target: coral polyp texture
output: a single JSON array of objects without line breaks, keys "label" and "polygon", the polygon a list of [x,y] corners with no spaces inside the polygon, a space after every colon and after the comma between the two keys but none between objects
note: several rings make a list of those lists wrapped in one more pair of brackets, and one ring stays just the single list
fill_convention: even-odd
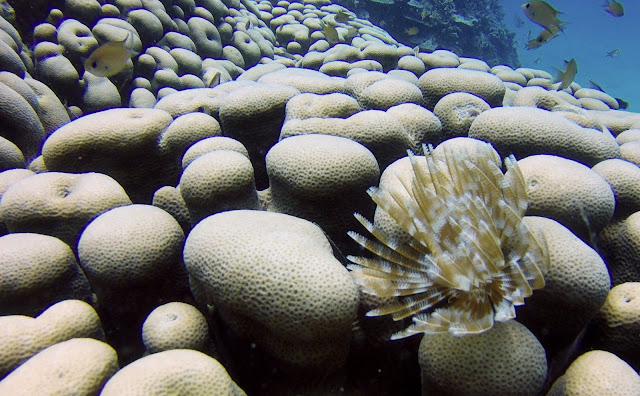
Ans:
[{"label": "coral polyp texture", "polygon": [[543,273],[549,268],[545,241],[535,238],[522,220],[527,207],[527,198],[524,180],[512,156],[505,159],[506,173],[502,172],[496,159],[496,153],[489,144],[480,144],[472,153],[463,146],[444,147],[439,157],[431,147],[425,149],[425,157],[409,155],[412,173],[409,180],[400,181],[406,195],[397,189],[371,188],[367,191],[376,204],[392,218],[410,237],[406,242],[392,236],[357,213],[356,218],[377,240],[372,240],[354,232],[349,233],[354,240],[374,254],[374,258],[349,256],[351,273],[364,292],[381,297],[398,297],[394,301],[369,311],[368,316],[392,315],[394,321],[412,317],[413,323],[407,328],[392,335],[391,339],[399,339],[419,333],[450,333],[454,335],[477,334],[490,329],[496,321],[503,322],[515,317],[515,306],[522,305],[533,290],[544,287]]}]

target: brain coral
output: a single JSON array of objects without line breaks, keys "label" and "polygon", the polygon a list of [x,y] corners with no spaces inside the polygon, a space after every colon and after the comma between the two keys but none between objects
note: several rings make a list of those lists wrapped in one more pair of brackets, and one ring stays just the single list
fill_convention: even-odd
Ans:
[{"label": "brain coral", "polygon": [[548,355],[552,356],[560,349],[566,347],[590,321],[605,301],[611,284],[607,267],[598,253],[561,224],[549,218],[533,216],[527,216],[523,219],[535,233],[547,241],[550,269],[545,275],[545,287],[532,295],[524,306],[518,308],[518,320],[529,328],[538,338],[545,347]]},{"label": "brain coral", "polygon": [[561,223],[577,235],[585,240],[594,239],[596,233],[609,223],[613,216],[615,205],[614,194],[609,184],[598,174],[580,163],[561,157],[549,155],[533,155],[517,161],[524,177],[530,204],[527,210],[528,215],[549,217]]},{"label": "brain coral", "polygon": [[146,319],[142,327],[142,337],[145,348],[148,353],[156,353],[167,350],[176,349],[189,349],[201,351],[206,353],[208,348],[209,340],[208,326],[205,317],[194,307],[188,304],[177,302],[172,302],[158,307],[153,310]]},{"label": "brain coral", "polygon": [[160,135],[172,122],[172,118],[167,112],[155,109],[135,109],[126,108],[107,110],[79,118],[61,127],[48,137],[42,149],[42,153],[47,170],[73,172],[100,172],[112,177],[122,185],[133,201],[149,201],[154,191],[161,186],[175,183],[176,175],[158,171],[169,164],[161,160],[157,146],[157,141]]},{"label": "brain coral", "polygon": [[591,328],[592,343],[587,344],[591,347],[611,352],[623,359],[637,371],[640,366],[640,282],[627,282],[615,286],[610,291]]},{"label": "brain coral", "polygon": [[530,155],[543,153],[556,155],[575,160],[591,166],[603,160],[620,157],[620,150],[615,140],[609,135],[596,130],[583,128],[561,116],[552,112],[530,107],[501,107],[487,110],[478,115],[471,125],[469,132],[469,137],[491,142],[502,155],[513,154],[519,159]]},{"label": "brain coral", "polygon": [[192,290],[201,304],[212,304],[230,330],[251,341],[287,366],[302,367],[318,372],[326,373],[344,364],[349,346],[351,325],[355,318],[358,296],[357,288],[340,262],[333,256],[331,246],[320,228],[310,222],[284,214],[256,211],[239,210],[219,213],[204,219],[193,228],[185,243],[184,260],[189,272]]},{"label": "brain coral", "polygon": [[0,378],[2,378],[18,365],[48,346],[74,338],[92,338],[104,341],[104,335],[98,315],[91,306],[81,300],[64,300],[53,305],[43,312],[36,318],[18,315],[0,316]]},{"label": "brain coral", "polygon": [[174,394],[179,394],[185,396],[216,395],[223,396],[244,396],[245,392],[236,385],[223,366],[214,359],[200,352],[186,349],[177,349],[157,353],[137,360],[116,373],[105,385],[100,395],[105,396],[135,395],[144,396],[160,396]]},{"label": "brain coral", "polygon": [[617,356],[609,352],[598,350],[593,350],[582,355],[573,362],[562,376],[555,381],[547,396],[609,395],[640,395],[640,376],[627,364]]},{"label": "brain coral", "polygon": [[418,85],[422,92],[425,101],[425,105],[428,109],[433,110],[437,102],[444,96],[453,92],[467,92],[479,97],[486,101],[489,105],[493,107],[501,105],[505,92],[504,82],[494,75],[484,72],[466,69],[439,68],[426,71],[419,79]]},{"label": "brain coral", "polygon": [[486,395],[537,395],[541,391],[547,372],[547,363],[544,349],[532,333],[523,325],[515,321],[496,324],[491,330],[481,334],[462,337],[455,337],[449,334],[425,335],[421,342],[419,352],[419,361],[423,375],[422,388],[424,394],[463,395],[475,396]]},{"label": "brain coral", "polygon": [[70,340],[55,344],[43,350],[28,360],[6,377],[0,383],[0,394],[21,396],[36,395],[52,395],[67,394],[71,392],[76,395],[86,396],[97,395],[105,382],[118,370],[118,365],[116,351],[106,343],[89,338],[75,338]]},{"label": "brain coral", "polygon": [[73,252],[68,245],[57,238],[45,235],[29,233],[13,233],[0,237],[0,315],[7,315],[16,314],[34,316],[39,314],[54,303],[67,299],[81,299],[93,303],[93,297],[87,279],[80,269]]},{"label": "brain coral", "polygon": [[131,204],[131,201],[121,186],[109,176],[98,173],[86,173],[80,174],[56,172],[47,172],[34,175],[13,183],[4,193],[0,202],[0,217],[10,232],[28,232],[45,234],[57,237],[75,249],[80,233],[86,224],[103,212],[115,207]]},{"label": "brain coral", "polygon": [[[270,184],[271,200],[269,210],[292,215],[314,222],[321,226],[340,247],[344,247],[348,239],[346,232],[355,225],[351,214],[355,211],[372,212],[372,206],[365,193],[366,188],[377,181],[379,174],[378,164],[372,153],[363,146],[351,140],[342,137],[317,134],[287,137],[278,143],[267,153],[266,161]],[[345,200],[346,195],[351,198]]]}]

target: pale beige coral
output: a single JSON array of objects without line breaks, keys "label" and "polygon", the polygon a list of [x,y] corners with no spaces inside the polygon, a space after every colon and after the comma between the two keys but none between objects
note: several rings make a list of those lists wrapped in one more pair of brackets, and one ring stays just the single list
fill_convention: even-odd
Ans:
[{"label": "pale beige coral", "polygon": [[73,338],[73,339],[55,344],[41,351],[29,359],[0,382],[0,394],[20,396],[73,394],[80,396],[92,396],[98,394],[104,384],[118,369],[118,365],[116,351],[106,343],[89,338]]},{"label": "pale beige coral", "polygon": [[104,335],[98,315],[90,305],[80,300],[65,300],[52,305],[38,316],[34,318],[18,315],[0,316],[0,378],[2,378],[20,364],[47,347],[74,338],[93,338],[99,340],[104,340]]},{"label": "pale beige coral", "polygon": [[626,160],[640,167],[640,141],[631,141],[621,145],[620,148],[621,157]]},{"label": "pale beige coral", "polygon": [[640,282],[627,282],[618,285],[611,289],[594,323],[595,342],[592,346],[615,354],[624,360],[637,371],[640,366]]},{"label": "pale beige coral", "polygon": [[357,211],[372,212],[372,206],[365,191],[370,186],[376,183],[380,172],[375,158],[371,152],[356,142],[342,137],[316,134],[289,137],[280,141],[267,154],[266,161],[270,184],[271,200],[269,210],[292,215],[314,222],[321,226],[341,248],[348,239],[346,232],[356,225],[351,213]]},{"label": "pale beige coral", "polygon": [[173,216],[181,226],[186,236],[191,227],[191,221],[189,211],[180,192],[177,188],[170,186],[165,186],[155,191],[152,201],[152,205],[160,208]]},{"label": "pale beige coral", "polygon": [[261,77],[258,82],[262,83],[281,84],[290,86],[302,92],[307,92],[319,94],[324,94],[343,91],[344,79],[340,78],[332,77],[323,74],[318,71],[298,68],[287,68],[268,73]]},{"label": "pale beige coral", "polygon": [[156,308],[148,315],[143,324],[142,329],[142,338],[147,352],[152,354],[168,350],[183,349],[188,349],[200,351],[206,353],[210,343],[207,323],[205,317],[196,308],[191,305],[179,302],[172,302],[160,306]]},{"label": "pale beige coral", "polygon": [[0,83],[0,121],[3,125],[1,135],[8,140],[15,144],[22,152],[28,161],[37,156],[40,145],[45,136],[44,128],[35,111],[25,99],[18,93],[5,84]]},{"label": "pale beige coral", "polygon": [[548,218],[533,216],[525,216],[524,221],[538,238],[544,238],[547,242],[550,269],[545,275],[545,287],[534,293],[518,311],[518,320],[534,333],[545,347],[547,354],[552,356],[571,342],[599,310],[606,298],[610,288],[610,280],[607,268],[599,254],[560,223]]},{"label": "pale beige coral", "polygon": [[407,132],[411,137],[413,142],[413,146],[418,153],[422,150],[421,144],[436,144],[442,140],[442,125],[439,119],[432,112],[421,106],[411,103],[405,103],[389,108],[386,112],[400,121],[405,128]]},{"label": "pale beige coral", "polygon": [[94,171],[109,175],[121,184],[134,201],[148,201],[157,188],[174,182],[175,175],[171,172],[158,171],[167,165],[167,160],[161,159],[158,152],[157,139],[173,120],[168,112],[155,109],[142,109],[118,108],[87,115],[70,122],[57,130],[45,141],[42,152],[46,168],[53,171],[80,172]]},{"label": "pale beige coral", "polygon": [[610,130],[615,135],[628,129],[633,128],[634,124],[640,122],[640,114],[636,113],[618,110],[601,111],[593,110],[589,112],[594,116]]},{"label": "pale beige coral", "polygon": [[528,215],[549,217],[559,222],[583,239],[589,241],[598,232],[612,220],[615,204],[613,191],[604,178],[587,167],[579,163],[565,158],[548,155],[535,155],[518,160],[518,164],[525,179],[527,194],[529,200]]},{"label": "pale beige coral", "polygon": [[640,277],[640,212],[636,212],[627,217],[612,223],[603,229],[599,236],[599,246],[608,266],[613,285],[620,284],[626,282],[636,282]]},{"label": "pale beige coral", "polygon": [[[171,274],[175,276],[180,266],[180,251],[184,236],[180,226],[172,216],[157,207],[137,204],[113,209],[99,216],[89,224],[83,232],[78,244],[78,256],[82,267],[93,286],[103,288],[126,288]],[[110,303],[105,300],[103,304]]]},{"label": "pale beige coral", "polygon": [[171,157],[179,163],[185,151],[193,144],[201,140],[209,137],[218,136],[222,134],[221,128],[217,120],[213,117],[204,113],[197,112],[182,115],[176,118],[158,137],[158,146],[162,155]]},{"label": "pale beige coral", "polygon": [[280,139],[296,135],[313,134],[324,134],[345,137],[354,140],[368,148],[376,157],[382,170],[391,162],[405,154],[407,148],[413,148],[412,138],[398,119],[385,112],[377,110],[365,110],[357,113],[345,119],[339,118],[310,118],[302,120],[289,120],[282,127]]},{"label": "pale beige coral", "polygon": [[631,141],[636,141],[640,140],[640,128],[631,128],[633,129],[629,129],[622,132],[616,136],[616,141],[621,145],[627,143]]},{"label": "pale beige coral", "polygon": [[239,141],[223,136],[215,136],[217,137],[212,137],[201,140],[191,146],[185,153],[182,158],[182,168],[184,169],[198,157],[209,152],[217,150],[233,150],[249,158],[249,155],[245,147]]},{"label": "pale beige coral", "polygon": [[205,217],[222,211],[234,209],[258,209],[258,200],[254,178],[254,172],[250,161],[245,155],[232,150],[215,150],[198,157],[189,164],[183,172],[178,185],[180,192],[189,211],[192,224],[196,223]]},{"label": "pale beige coral", "polygon": [[490,330],[482,334],[462,337],[455,337],[449,334],[425,335],[420,343],[419,359],[422,375],[422,386],[423,394],[447,394],[480,396],[481,395],[537,395],[542,389],[547,371],[547,363],[543,347],[529,330],[518,322],[512,320],[504,323],[498,323]]},{"label": "pale beige coral", "polygon": [[10,232],[30,232],[56,236],[75,249],[80,233],[87,223],[100,214],[115,207],[131,204],[131,201],[121,186],[109,176],[98,173],[85,173],[79,174],[55,172],[45,172],[15,182],[5,191],[0,202],[0,216]]},{"label": "pale beige coral", "polygon": [[232,332],[255,343],[257,347],[289,366],[300,367],[319,373],[327,374],[345,363],[349,347],[351,327],[355,317],[358,300],[358,291],[347,271],[333,255],[331,245],[319,227],[307,221],[284,214],[258,211],[239,210],[219,213],[202,220],[189,234],[184,249],[184,260],[189,272],[192,291],[198,288],[202,304],[211,304]]},{"label": "pale beige coral", "polygon": [[224,396],[244,396],[245,392],[231,379],[226,370],[218,361],[198,351],[183,349],[177,349],[158,353],[137,360],[116,373],[106,384],[100,395],[105,396],[135,395],[144,396],[160,396],[172,394],[179,394],[185,396],[215,395]]},{"label": "pale beige coral", "polygon": [[477,96],[464,92],[455,92],[446,95],[439,100],[435,106],[433,112],[439,119],[442,125],[442,134],[445,139],[460,136],[467,136],[472,123],[479,114],[491,108],[489,104],[485,101]]},{"label": "pale beige coral", "polygon": [[600,162],[591,169],[599,174],[610,184],[615,196],[616,202],[614,215],[617,217],[625,217],[635,212],[640,210],[640,189],[637,187],[640,186],[640,168],[635,164],[619,159],[611,159]]},{"label": "pale beige coral", "polygon": [[297,89],[287,85],[272,83],[254,83],[249,85],[240,87],[227,94],[220,106],[219,115],[220,121],[224,135],[237,139],[247,148],[255,172],[256,186],[261,189],[267,186],[264,160],[264,156],[270,147],[277,142],[285,115],[285,107],[288,100],[301,92]]},{"label": "pale beige coral", "polygon": [[584,97],[578,99],[580,106],[586,109],[591,110],[596,110],[605,111],[610,109],[610,106],[608,104],[597,98],[588,97]]},{"label": "pale beige coral", "polygon": [[475,95],[483,99],[492,107],[501,105],[505,92],[504,82],[494,75],[489,73],[472,70],[445,68],[440,68],[427,71],[420,77],[418,85],[422,92],[425,102],[425,106],[430,109],[433,109],[438,101],[444,96],[453,92],[467,92]]},{"label": "pale beige coral", "polygon": [[593,395],[630,396],[640,394],[640,378],[633,368],[615,355],[609,352],[599,350],[595,350],[586,353],[574,360],[565,373],[555,381],[547,396],[570,396]]},{"label": "pale beige coral", "polygon": [[565,108],[570,108],[571,105],[579,105],[578,102],[572,104],[568,102],[556,91],[550,91],[540,87],[534,86],[528,86],[517,91],[513,98],[512,103],[513,106],[521,106],[534,107],[550,111],[561,110]]},{"label": "pale beige coral", "polygon": [[49,306],[59,301],[67,299],[80,299],[91,302],[93,298],[87,279],[80,269],[73,253],[69,246],[60,240],[51,236],[28,233],[13,233],[0,237],[0,293],[0,315],[6,315],[17,314],[34,316],[39,314]]},{"label": "pale beige coral", "polygon": [[[579,88],[574,94],[575,97],[579,99],[586,98],[590,98],[597,99],[606,104],[608,108],[612,109],[617,110],[619,105],[615,98],[614,98],[602,91],[594,89],[588,88]],[[603,109],[608,110],[610,109]]]},{"label": "pale beige coral", "polygon": [[491,142],[502,155],[514,154],[519,159],[530,155],[543,153],[556,155],[572,159],[590,165],[607,159],[620,157],[620,148],[611,135],[596,130],[583,128],[561,116],[552,112],[530,107],[503,107],[489,109],[476,117],[469,130],[469,137]]},{"label": "pale beige coral", "polygon": [[453,68],[457,67],[460,63],[458,56],[453,53],[449,51],[443,50],[437,50],[431,53],[420,53],[418,56],[423,62],[425,65],[427,70],[437,68]]},{"label": "pale beige coral", "polygon": [[361,108],[357,101],[351,96],[340,93],[334,93],[322,95],[311,93],[303,93],[293,97],[287,102],[285,122],[291,119],[303,119],[316,117],[323,118],[330,118],[334,117],[341,118],[346,118],[358,112]]},{"label": "pale beige coral", "polygon": [[422,93],[416,85],[401,79],[391,78],[386,78],[374,82],[366,87],[356,98],[363,108],[370,109],[375,109],[386,110],[394,106],[404,103],[412,103],[422,105],[423,101]]}]

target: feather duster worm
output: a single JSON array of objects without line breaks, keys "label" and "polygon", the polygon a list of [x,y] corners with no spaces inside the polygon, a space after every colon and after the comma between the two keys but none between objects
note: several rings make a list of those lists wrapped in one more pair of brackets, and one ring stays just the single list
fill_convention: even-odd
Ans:
[{"label": "feather duster worm", "polygon": [[476,334],[490,329],[496,321],[506,321],[515,317],[515,306],[523,304],[525,298],[544,285],[543,275],[549,264],[545,240],[537,240],[522,220],[528,204],[524,180],[513,156],[505,158],[506,175],[500,170],[497,154],[489,144],[481,143],[471,156],[467,149],[445,148],[440,160],[436,160],[431,147],[424,147],[425,157],[417,157],[409,153],[412,173],[409,183],[398,178],[406,193],[372,187],[368,191],[374,202],[392,218],[410,237],[408,243],[392,237],[357,213],[355,217],[373,235],[375,241],[352,231],[348,233],[355,241],[374,254],[374,258],[349,256],[351,274],[363,292],[381,297],[396,297],[395,301],[368,312],[367,316],[391,315],[394,321],[412,317],[413,323],[405,329],[392,335],[391,339],[398,339],[420,333],[437,333],[448,332],[454,335]]}]

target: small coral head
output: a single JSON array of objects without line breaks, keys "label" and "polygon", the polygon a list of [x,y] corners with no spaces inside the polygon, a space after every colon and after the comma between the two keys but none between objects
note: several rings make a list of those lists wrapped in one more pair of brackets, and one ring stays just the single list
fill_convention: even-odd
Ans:
[{"label": "small coral head", "polygon": [[454,335],[477,334],[490,329],[495,321],[505,321],[515,317],[515,306],[522,305],[533,290],[544,287],[543,275],[549,265],[546,242],[535,237],[522,220],[528,204],[523,176],[512,156],[505,159],[506,174],[501,171],[497,154],[489,144],[478,143],[471,152],[462,146],[445,144],[441,150],[424,147],[425,157],[410,156],[411,177],[398,178],[400,188],[370,188],[368,192],[374,202],[408,235],[407,242],[390,236],[379,227],[357,214],[356,218],[375,239],[371,239],[354,232],[348,232],[354,240],[373,254],[373,258],[349,256],[351,274],[363,292],[381,297],[396,297],[394,301],[368,312],[367,316],[391,315],[394,321],[412,317],[413,323],[405,329],[392,335],[393,340],[420,333],[437,333],[448,332]]}]

